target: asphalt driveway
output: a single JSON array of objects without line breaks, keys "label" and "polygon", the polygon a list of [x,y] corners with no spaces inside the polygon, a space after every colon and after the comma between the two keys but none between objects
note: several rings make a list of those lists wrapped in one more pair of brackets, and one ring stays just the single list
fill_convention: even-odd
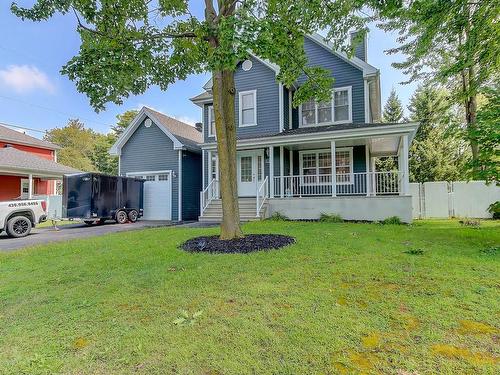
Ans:
[{"label": "asphalt driveway", "polygon": [[35,228],[32,230],[31,234],[23,238],[9,238],[3,231],[0,235],[0,251],[8,251],[30,246],[47,243],[104,235],[104,234],[134,230],[155,227],[167,226],[174,225],[170,222],[154,221],[146,221],[140,220],[135,223],[117,224],[111,222],[101,225],[87,226],[82,223],[72,224],[61,226],[58,231],[51,227]]}]

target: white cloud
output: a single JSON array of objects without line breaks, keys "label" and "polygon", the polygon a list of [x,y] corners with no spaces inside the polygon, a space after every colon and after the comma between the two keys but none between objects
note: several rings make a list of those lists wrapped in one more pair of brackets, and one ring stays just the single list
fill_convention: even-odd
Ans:
[{"label": "white cloud", "polygon": [[19,93],[26,93],[40,89],[51,93],[55,92],[55,86],[50,81],[46,74],[38,69],[36,66],[31,65],[11,65],[4,69],[0,69],[0,85],[10,88]]}]

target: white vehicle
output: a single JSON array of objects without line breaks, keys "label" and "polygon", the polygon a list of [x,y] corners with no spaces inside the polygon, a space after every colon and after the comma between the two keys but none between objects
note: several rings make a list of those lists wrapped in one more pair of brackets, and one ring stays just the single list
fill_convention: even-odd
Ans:
[{"label": "white vehicle", "polygon": [[0,232],[5,231],[11,237],[15,237],[15,238],[27,236],[35,225],[47,220],[47,205],[45,200],[13,200],[11,201],[4,201],[0,202]]}]

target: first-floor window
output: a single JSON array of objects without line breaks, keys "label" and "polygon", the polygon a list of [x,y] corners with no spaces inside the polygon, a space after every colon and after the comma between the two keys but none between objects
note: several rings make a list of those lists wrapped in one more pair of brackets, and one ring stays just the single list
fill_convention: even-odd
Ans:
[{"label": "first-floor window", "polygon": [[210,180],[217,180],[218,178],[218,168],[217,166],[218,162],[217,158],[217,154],[212,154],[210,162],[210,167],[209,165],[210,171]]},{"label": "first-floor window", "polygon": [[[326,150],[305,151],[300,153],[300,159],[301,175],[303,175],[303,184],[327,184],[331,183],[332,165],[331,154],[331,150],[325,149]],[[335,165],[336,180],[338,184],[345,184],[352,183],[353,164],[352,155],[352,148],[343,148],[341,149],[337,149],[335,154],[336,158],[336,167]]]}]

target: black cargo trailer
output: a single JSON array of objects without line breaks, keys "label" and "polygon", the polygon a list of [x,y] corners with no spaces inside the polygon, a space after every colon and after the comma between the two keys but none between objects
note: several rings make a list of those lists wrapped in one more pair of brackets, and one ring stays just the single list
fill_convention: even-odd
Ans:
[{"label": "black cargo trailer", "polygon": [[63,216],[72,219],[81,219],[87,224],[102,223],[106,220],[112,219],[119,223],[124,223],[128,221],[135,222],[143,213],[143,186],[144,180],[135,178],[111,176],[97,173],[81,173],[77,174],[65,175],[63,178]]}]

